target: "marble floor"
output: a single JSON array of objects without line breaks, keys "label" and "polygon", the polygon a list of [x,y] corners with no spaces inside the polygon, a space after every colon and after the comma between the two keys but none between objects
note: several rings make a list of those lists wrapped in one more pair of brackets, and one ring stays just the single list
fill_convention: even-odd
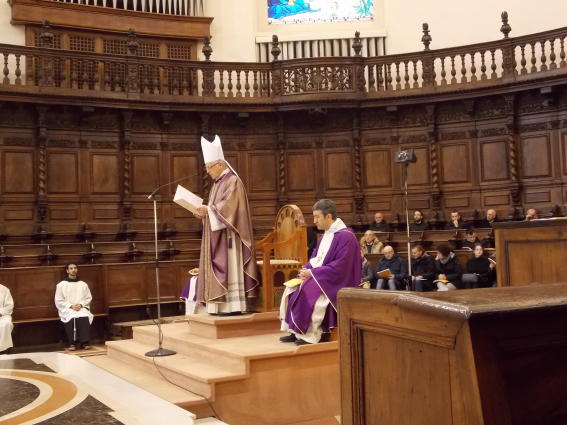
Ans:
[{"label": "marble floor", "polygon": [[28,353],[26,354],[0,355],[0,425],[33,424],[73,424],[88,423],[92,425],[105,424],[200,424],[223,424],[213,418],[196,420],[193,414],[145,391],[115,376],[76,356],[59,353]]}]

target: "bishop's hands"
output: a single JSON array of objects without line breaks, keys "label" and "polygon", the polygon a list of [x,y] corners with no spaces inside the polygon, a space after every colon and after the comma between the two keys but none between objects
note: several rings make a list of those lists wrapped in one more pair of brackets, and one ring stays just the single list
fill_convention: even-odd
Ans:
[{"label": "bishop's hands", "polygon": [[310,269],[302,268],[298,273],[298,278],[305,280],[312,276],[312,273]]},{"label": "bishop's hands", "polygon": [[208,207],[205,205],[201,205],[203,206],[198,207],[196,211],[197,212],[193,214],[196,218],[203,219],[208,215]]},{"label": "bishop's hands", "polygon": [[75,311],[80,311],[82,307],[82,305],[80,304],[75,304],[71,306],[71,310],[72,309]]}]

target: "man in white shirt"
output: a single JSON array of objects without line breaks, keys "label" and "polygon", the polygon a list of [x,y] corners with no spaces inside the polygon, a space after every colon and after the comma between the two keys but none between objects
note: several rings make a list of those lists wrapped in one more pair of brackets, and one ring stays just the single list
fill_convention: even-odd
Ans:
[{"label": "man in white shirt", "polygon": [[69,350],[73,351],[77,349],[89,349],[90,329],[90,325],[93,320],[93,316],[90,310],[90,303],[92,299],[91,293],[87,284],[79,279],[78,274],[78,268],[76,264],[70,263],[64,267],[68,277],[57,284],[55,296],[55,304],[58,310],[60,318],[64,325],[69,343]]},{"label": "man in white shirt", "polygon": [[11,334],[13,329],[13,325],[11,316],[13,311],[14,303],[9,289],[0,283],[0,354],[13,346],[13,343]]}]

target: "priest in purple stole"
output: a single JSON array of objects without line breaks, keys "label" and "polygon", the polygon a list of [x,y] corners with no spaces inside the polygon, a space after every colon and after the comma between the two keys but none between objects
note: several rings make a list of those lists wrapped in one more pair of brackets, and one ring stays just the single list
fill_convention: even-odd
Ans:
[{"label": "priest in purple stole", "polygon": [[294,342],[298,345],[320,342],[324,333],[328,333],[331,328],[336,327],[337,321],[337,294],[340,289],[346,287],[357,287],[360,282],[362,268],[359,244],[356,237],[352,232],[337,215],[335,203],[327,199],[321,199],[313,207],[314,223],[318,229],[325,231],[309,261],[299,272],[299,278],[304,280],[299,286],[285,288],[280,307],[281,331],[290,331],[290,335],[279,338],[283,342]]},{"label": "priest in purple stole", "polygon": [[255,290],[258,285],[257,270],[251,219],[247,196],[243,182],[225,160],[219,139],[217,135],[212,143],[201,137],[201,141],[206,171],[214,182],[209,197],[208,205],[199,208],[196,217],[203,219],[203,230],[200,255],[199,274],[196,295],[197,302],[205,303],[207,313],[224,315],[237,314],[249,309],[248,299],[255,297]]}]

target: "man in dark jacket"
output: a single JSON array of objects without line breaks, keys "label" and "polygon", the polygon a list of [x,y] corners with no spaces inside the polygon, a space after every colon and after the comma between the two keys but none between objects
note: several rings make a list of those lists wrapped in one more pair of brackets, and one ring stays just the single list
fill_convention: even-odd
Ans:
[{"label": "man in dark jacket", "polygon": [[417,245],[412,248],[411,253],[412,258],[411,262],[412,270],[412,290],[420,292],[429,291],[433,291],[433,280],[435,277],[435,260],[425,252],[424,248],[420,245]]},{"label": "man in dark jacket", "polygon": [[383,215],[381,212],[377,212],[375,215],[374,221],[370,224],[369,230],[371,230],[377,232],[390,232],[390,225],[384,220]]},{"label": "man in dark jacket", "polygon": [[[390,245],[383,248],[382,252],[384,256],[380,260],[376,269],[377,284],[376,289],[389,289],[391,290],[402,289],[403,284],[403,280],[407,274],[404,262],[399,256],[395,254],[394,250]],[[388,276],[381,277],[380,274],[384,275],[386,270],[390,270]]]},{"label": "man in dark jacket", "polygon": [[410,231],[422,231],[429,230],[430,228],[429,224],[425,221],[424,222],[424,217],[422,212],[419,210],[415,210],[414,213],[414,222],[410,224]]},{"label": "man in dark jacket", "polygon": [[441,291],[454,290],[462,287],[462,271],[458,260],[455,254],[451,250],[448,244],[441,244],[437,246],[437,256],[435,261],[436,273],[436,282],[438,290]]}]

